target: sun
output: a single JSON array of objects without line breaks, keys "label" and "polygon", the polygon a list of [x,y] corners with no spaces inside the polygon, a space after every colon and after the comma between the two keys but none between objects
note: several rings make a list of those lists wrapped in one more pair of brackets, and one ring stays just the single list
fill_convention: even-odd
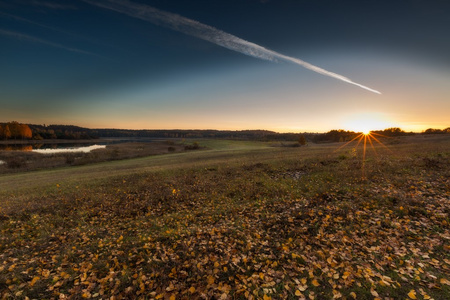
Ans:
[{"label": "sun", "polygon": [[388,119],[385,115],[377,113],[362,113],[349,116],[343,121],[344,129],[352,131],[362,133],[365,135],[369,135],[371,131],[378,130],[382,130],[391,127],[395,127],[395,124]]}]

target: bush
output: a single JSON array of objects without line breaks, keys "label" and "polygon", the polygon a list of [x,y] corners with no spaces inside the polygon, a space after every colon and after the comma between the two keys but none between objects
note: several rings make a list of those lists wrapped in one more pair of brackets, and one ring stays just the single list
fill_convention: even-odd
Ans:
[{"label": "bush", "polygon": [[23,167],[26,163],[25,159],[22,157],[14,157],[10,158],[6,161],[8,168],[13,169],[17,169]]},{"label": "bush", "polygon": [[191,145],[185,145],[185,150],[195,150],[200,148],[199,144],[196,142],[195,142]]},{"label": "bush", "polygon": [[65,155],[66,163],[66,164],[71,165],[75,162],[75,155],[71,154],[67,154]]}]

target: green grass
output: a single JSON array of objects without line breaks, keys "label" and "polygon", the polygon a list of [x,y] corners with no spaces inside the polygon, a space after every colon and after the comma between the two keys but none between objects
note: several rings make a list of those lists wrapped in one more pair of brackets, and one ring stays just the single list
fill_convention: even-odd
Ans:
[{"label": "green grass", "polygon": [[361,163],[362,149],[344,148],[337,150],[340,144],[307,146],[298,148],[272,147],[266,143],[200,140],[200,145],[207,145],[209,150],[171,154],[74,167],[5,175],[0,176],[0,296],[7,298],[57,298],[62,294],[76,298],[167,298],[186,299],[223,297],[233,299],[257,298],[290,299],[313,296],[317,299],[330,299],[334,296],[363,299],[406,298],[413,289],[418,300],[428,295],[435,299],[449,299],[450,244],[449,215],[450,140],[445,137],[433,142],[415,139],[389,146],[389,150],[377,145],[377,155],[368,150],[366,163]]}]

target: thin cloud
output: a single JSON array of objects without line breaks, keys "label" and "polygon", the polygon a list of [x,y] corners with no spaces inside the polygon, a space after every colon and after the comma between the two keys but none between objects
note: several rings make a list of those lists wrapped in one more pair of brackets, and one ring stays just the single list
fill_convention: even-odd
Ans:
[{"label": "thin cloud", "polygon": [[0,15],[2,15],[20,22],[26,23],[34,25],[54,31],[66,34],[71,34],[67,32],[59,29],[36,22],[30,20],[14,15],[2,12],[0,12]]},{"label": "thin cloud", "polygon": [[17,39],[19,40],[31,42],[38,43],[66,50],[72,52],[78,53],[86,55],[101,57],[99,55],[86,51],[75,48],[69,47],[63,45],[38,38],[28,35],[13,31],[6,30],[2,29],[0,29],[0,35]]},{"label": "thin cloud", "polygon": [[111,0],[101,1],[83,0],[87,3],[128,15],[132,17],[144,20],[159,26],[165,27],[179,32],[205,40],[228,49],[253,57],[274,62],[284,61],[296,64],[313,71],[348,83],[378,94],[382,94],[378,91],[370,88],[361,84],[357,83],[346,77],[326,70],[294,57],[284,55],[220,30],[216,28],[176,14],[160,10],[153,7],[124,0]]},{"label": "thin cloud", "polygon": [[80,39],[87,41],[93,44],[110,47],[112,48],[116,48],[116,47],[103,43],[99,42],[87,37],[63,30],[40,23],[24,18],[14,15],[8,13],[0,12],[0,15],[2,15],[20,22],[26,23],[38,26],[39,27],[47,29],[67,35]]},{"label": "thin cloud", "polygon": [[75,10],[78,8],[74,6],[73,5],[57,3],[45,1],[39,1],[33,0],[35,1],[31,1],[31,4],[37,6],[58,10]]}]

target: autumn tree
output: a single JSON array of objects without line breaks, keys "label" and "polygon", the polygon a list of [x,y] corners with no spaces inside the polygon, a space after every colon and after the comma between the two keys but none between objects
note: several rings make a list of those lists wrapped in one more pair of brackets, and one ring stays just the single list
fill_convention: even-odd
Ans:
[{"label": "autumn tree", "polygon": [[25,124],[20,124],[20,136],[24,139],[31,139],[32,137],[32,132],[29,126]]},{"label": "autumn tree", "polygon": [[32,131],[29,126],[25,124],[21,124],[15,121],[14,121],[1,125],[0,126],[0,138],[5,139],[13,138],[16,139],[20,138],[23,139],[28,139],[32,138]]},{"label": "autumn tree", "polygon": [[16,121],[11,121],[13,122],[9,122],[8,124],[11,136],[11,138],[18,139],[16,138],[20,137],[20,124]]},{"label": "autumn tree", "polygon": [[1,130],[1,135],[3,139],[9,139],[11,137],[11,133],[8,125],[6,125],[8,124],[4,125],[2,131]]}]

